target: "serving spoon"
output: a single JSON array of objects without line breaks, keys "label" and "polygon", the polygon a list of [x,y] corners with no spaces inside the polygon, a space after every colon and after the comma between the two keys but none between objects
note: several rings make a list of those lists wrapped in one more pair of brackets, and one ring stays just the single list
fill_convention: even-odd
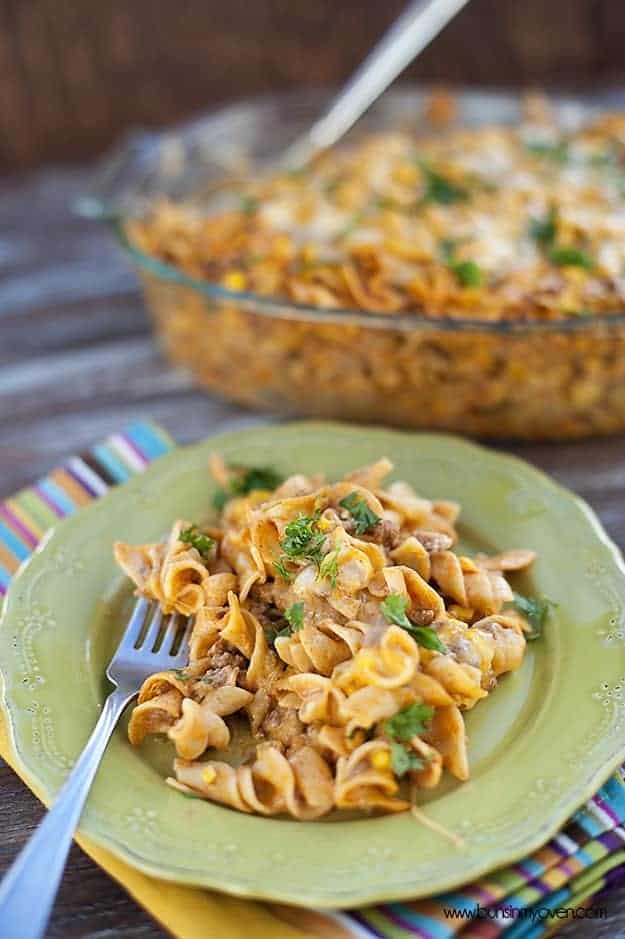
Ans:
[{"label": "serving spoon", "polygon": [[406,67],[440,32],[469,0],[412,0],[339,92],[329,107],[304,134],[297,138],[283,154],[280,163],[285,169],[300,170],[320,152],[335,144],[342,137]]},{"label": "serving spoon", "polygon": [[[274,174],[277,170],[294,171],[302,169],[318,154],[337,143],[407,66],[441,31],[470,0],[412,0],[368,55],[318,119],[279,155],[274,155],[267,163],[255,161],[253,167],[256,177]],[[123,181],[129,168],[135,170],[145,161],[149,169],[143,170],[147,178],[154,167],[148,158],[154,154],[154,135],[141,133],[132,135],[95,175],[87,189],[77,200],[74,207],[78,214],[86,218],[113,219],[142,210],[144,203],[139,199],[139,208],[126,204],[121,208],[116,191],[120,184],[124,193]],[[220,153],[219,148],[211,147],[211,161],[228,172],[214,190],[230,189],[236,180],[248,178],[253,166],[239,153],[236,160],[230,147]],[[175,161],[179,160],[179,144],[173,135]],[[165,137],[161,139],[160,154],[166,146]]]}]

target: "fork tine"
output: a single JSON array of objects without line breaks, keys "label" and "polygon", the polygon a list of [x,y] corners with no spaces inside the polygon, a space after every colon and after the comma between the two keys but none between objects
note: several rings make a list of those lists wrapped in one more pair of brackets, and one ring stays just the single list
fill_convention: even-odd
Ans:
[{"label": "fork tine", "polygon": [[181,622],[179,614],[173,612],[167,619],[163,638],[160,649],[160,653],[171,655],[174,642],[179,630]]},{"label": "fork tine", "polygon": [[126,629],[118,648],[120,650],[126,650],[134,647],[141,632],[151,605],[151,601],[144,597],[140,597],[136,602]]},{"label": "fork tine", "polygon": [[189,656],[189,640],[193,626],[193,619],[189,617],[184,631],[177,654],[174,656],[173,661],[176,664],[186,664]]},{"label": "fork tine", "polygon": [[141,645],[142,650],[150,652],[152,651],[161,628],[163,617],[163,613],[159,605],[156,611],[154,617],[149,625],[146,633]]}]

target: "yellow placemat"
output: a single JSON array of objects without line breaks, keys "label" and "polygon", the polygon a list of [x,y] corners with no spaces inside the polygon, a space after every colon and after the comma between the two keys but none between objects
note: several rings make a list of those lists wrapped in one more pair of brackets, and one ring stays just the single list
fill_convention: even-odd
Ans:
[{"label": "yellow placemat", "polygon": [[[223,939],[309,939],[311,932],[288,924],[262,904],[235,898],[205,890],[192,888],[166,882],[141,873],[82,835],[77,834],[76,841],[89,857],[119,883],[124,889],[168,930],[181,939],[208,939],[214,937]],[[23,780],[16,766],[4,713],[0,712],[0,755]],[[348,935],[342,931],[324,934],[328,939]],[[301,913],[305,917],[305,911],[292,910],[283,914],[295,918]],[[36,796],[42,801],[41,794],[32,786],[27,783]],[[314,936],[323,935],[315,929]]]}]

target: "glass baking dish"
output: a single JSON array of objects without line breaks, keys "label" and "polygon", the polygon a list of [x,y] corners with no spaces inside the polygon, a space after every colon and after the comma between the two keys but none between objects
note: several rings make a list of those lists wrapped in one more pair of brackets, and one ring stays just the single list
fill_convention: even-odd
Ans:
[{"label": "glass baking dish", "polygon": [[[107,162],[77,206],[79,213],[108,222],[139,274],[160,341],[170,360],[191,370],[199,383],[218,394],[248,406],[289,414],[380,423],[410,428],[436,428],[489,438],[563,439],[613,433],[625,429],[625,313],[546,321],[490,321],[448,318],[434,319],[415,314],[386,315],[360,310],[328,310],[235,291],[191,276],[140,251],[127,237],[126,222],[144,213],[155,197],[164,194],[176,201],[205,193],[279,154],[321,110],[329,93],[311,91],[263,98],[235,105],[166,133],[133,135]],[[431,91],[401,86],[385,95],[359,124],[353,135],[397,127],[423,127]],[[455,95],[460,120],[468,125],[517,122],[521,117],[522,98],[506,93],[462,91]],[[573,126],[605,109],[605,100],[556,98],[551,101],[563,126]]]}]

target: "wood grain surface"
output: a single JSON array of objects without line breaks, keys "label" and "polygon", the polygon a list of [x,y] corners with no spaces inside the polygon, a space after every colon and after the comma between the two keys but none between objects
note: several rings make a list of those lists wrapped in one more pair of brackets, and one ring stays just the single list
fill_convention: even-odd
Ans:
[{"label": "wood grain surface", "polygon": [[[180,441],[192,441],[213,432],[266,420],[196,391],[187,376],[166,366],[155,346],[134,277],[105,231],[70,215],[69,205],[85,184],[85,169],[54,169],[0,181],[0,499],[44,473],[65,456],[118,429],[127,420],[150,416],[163,424]],[[105,939],[111,937],[154,939],[165,933],[75,846],[72,853],[48,934],[57,939]],[[508,449],[549,472],[591,502],[615,541],[625,547],[625,442],[622,437],[563,445],[508,445]],[[40,819],[41,809],[23,785],[4,764],[0,769],[0,869],[4,870]],[[575,939],[606,939],[625,935],[625,889],[609,896],[609,920],[570,924],[560,935]]]},{"label": "wood grain surface", "polygon": [[[286,0],[184,0],[175,4],[167,0],[107,0],[0,0],[0,167],[29,167],[53,160],[80,159],[99,152],[128,126],[163,124],[233,98],[304,85],[342,82],[404,5],[404,0],[313,0],[295,4]],[[613,0],[472,0],[405,74],[412,79],[458,84],[588,86],[625,80],[625,3]]]}]

